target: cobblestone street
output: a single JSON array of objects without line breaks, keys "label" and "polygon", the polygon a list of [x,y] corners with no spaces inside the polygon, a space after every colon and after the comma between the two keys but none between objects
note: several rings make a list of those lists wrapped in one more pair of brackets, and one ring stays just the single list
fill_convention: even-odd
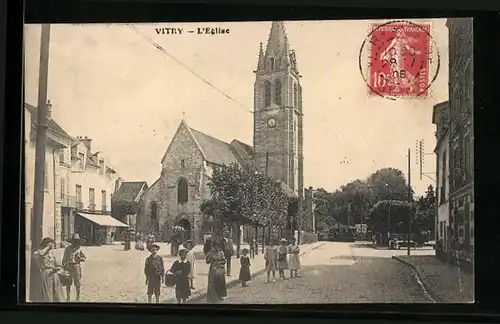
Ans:
[{"label": "cobblestone street", "polygon": [[[361,244],[333,243],[329,242],[303,256],[303,267],[299,278],[289,279],[272,283],[265,283],[265,274],[256,277],[249,287],[235,287],[228,290],[228,297],[224,303],[279,304],[302,303],[427,303],[431,302],[416,281],[412,271],[396,260],[390,258],[394,255],[401,255],[406,254],[406,250],[377,250]],[[432,250],[413,250],[413,254],[430,254]],[[195,303],[203,303],[203,300],[196,300]]]}]

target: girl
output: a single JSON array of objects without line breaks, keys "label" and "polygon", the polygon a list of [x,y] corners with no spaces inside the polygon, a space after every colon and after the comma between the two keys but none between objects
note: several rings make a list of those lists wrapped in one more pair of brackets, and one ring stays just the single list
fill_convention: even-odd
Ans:
[{"label": "girl", "polygon": [[289,261],[290,277],[292,278],[294,277],[298,277],[297,272],[301,267],[299,253],[300,255],[300,248],[296,243],[296,242],[295,238],[293,238],[291,243],[288,248],[289,250]]},{"label": "girl", "polygon": [[275,282],[275,275],[277,267],[277,249],[274,245],[272,239],[267,247],[264,254],[264,258],[266,262],[267,280],[264,282],[268,283],[270,280],[270,276],[272,272],[273,279],[273,282]]},{"label": "girl", "polygon": [[175,274],[176,278],[176,283],[175,288],[176,296],[178,304],[184,304],[188,298],[191,294],[189,279],[190,270],[191,270],[190,262],[186,260],[187,250],[182,247],[179,251],[179,259],[174,262],[170,270],[171,273]]},{"label": "girl", "polygon": [[282,281],[283,280],[285,279],[285,275],[284,273],[285,269],[288,269],[288,265],[287,254],[288,254],[287,241],[284,237],[280,241],[280,243],[281,243],[278,248],[278,260],[277,264],[279,273],[279,277]]},{"label": "girl", "polygon": [[251,267],[250,260],[250,259],[248,255],[248,249],[244,248],[243,250],[242,248],[242,255],[240,258],[240,262],[241,266],[240,270],[239,279],[242,283],[242,287],[248,287],[247,282],[251,280],[250,265]]},{"label": "girl", "polygon": [[194,278],[196,274],[195,266],[196,264],[196,258],[193,250],[192,250],[194,246],[192,241],[188,239],[183,245],[187,250],[187,254],[186,259],[190,264],[190,273],[189,275],[190,289],[194,290],[195,289],[194,284]]}]

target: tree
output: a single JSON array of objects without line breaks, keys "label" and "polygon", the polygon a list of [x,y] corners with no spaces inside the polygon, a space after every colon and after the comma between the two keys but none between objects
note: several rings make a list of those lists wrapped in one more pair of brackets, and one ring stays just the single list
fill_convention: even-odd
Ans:
[{"label": "tree", "polygon": [[394,168],[384,168],[377,171],[368,177],[367,182],[368,186],[373,190],[377,200],[399,200],[403,201],[408,200],[409,192],[407,183],[404,174],[401,170]]},{"label": "tree", "polygon": [[[415,208],[414,204],[407,201],[391,200],[383,200],[376,203],[371,210],[368,220],[369,228],[375,233],[385,233],[389,232],[402,234],[408,232],[409,224],[408,222],[413,220],[415,213]],[[410,212],[410,206],[411,208],[411,215]]]},{"label": "tree", "polygon": [[415,233],[419,233],[429,231],[433,232],[435,229],[436,200],[434,188],[430,184],[424,196],[418,198],[416,206],[417,210],[416,211],[415,219],[414,223]]}]

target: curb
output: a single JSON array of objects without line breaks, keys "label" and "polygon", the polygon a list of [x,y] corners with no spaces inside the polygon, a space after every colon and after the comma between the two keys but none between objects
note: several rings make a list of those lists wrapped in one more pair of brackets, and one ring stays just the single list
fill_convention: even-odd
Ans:
[{"label": "curb", "polygon": [[437,303],[441,302],[438,297],[434,294],[425,280],[420,274],[415,265],[402,259],[397,256],[392,256],[392,259],[394,259],[408,267],[409,267],[420,282],[424,290],[424,293],[428,295],[433,302],[433,303]]},{"label": "curb", "polygon": [[[207,294],[206,289],[201,289],[197,291],[194,291],[191,298],[190,297],[187,303],[197,302],[205,298]],[[240,283],[239,279],[233,277],[230,281],[226,282],[226,289],[232,288]],[[261,275],[265,273],[267,269],[263,268],[252,273],[251,276],[252,279]],[[326,243],[321,243],[316,246],[315,246],[309,251],[305,251],[300,253],[300,256],[302,256],[309,252],[313,250],[315,250],[324,245]],[[177,301],[174,299],[169,299],[164,302],[167,303],[174,303]]]}]

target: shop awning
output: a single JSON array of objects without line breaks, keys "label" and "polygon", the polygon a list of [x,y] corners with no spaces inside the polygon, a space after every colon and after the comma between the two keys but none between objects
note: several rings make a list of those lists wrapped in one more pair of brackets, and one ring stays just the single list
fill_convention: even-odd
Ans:
[{"label": "shop awning", "polygon": [[123,223],[108,215],[94,214],[80,213],[76,213],[80,216],[100,226],[111,227],[129,227],[128,225]]}]

